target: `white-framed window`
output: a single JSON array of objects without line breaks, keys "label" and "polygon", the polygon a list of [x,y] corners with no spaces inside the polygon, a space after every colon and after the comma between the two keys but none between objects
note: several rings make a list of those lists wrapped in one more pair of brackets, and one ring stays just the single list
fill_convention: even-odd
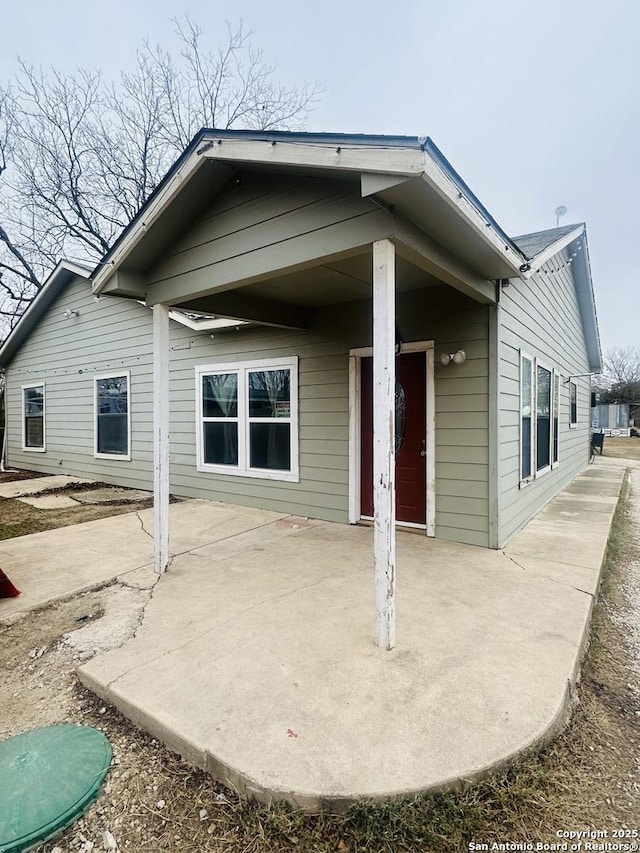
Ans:
[{"label": "white-framed window", "polygon": [[198,471],[299,482],[298,443],[298,370],[297,357],[196,367],[196,402],[197,420],[196,429],[197,467]]},{"label": "white-framed window", "polygon": [[110,458],[129,461],[131,457],[130,375],[128,370],[94,375],[94,456],[100,458]]},{"label": "white-framed window", "polygon": [[551,467],[553,444],[552,380],[553,374],[551,369],[536,360],[536,416],[535,431],[536,463],[536,477],[546,473]]},{"label": "white-framed window", "polygon": [[46,448],[45,405],[45,386],[44,382],[22,385],[22,445],[24,451],[39,452],[44,452]]},{"label": "white-framed window", "polygon": [[569,384],[570,400],[570,419],[569,424],[570,428],[576,428],[578,420],[577,411],[577,384],[571,380]]},{"label": "white-framed window", "polygon": [[553,371],[553,382],[552,419],[553,441],[552,462],[551,467],[554,468],[558,466],[559,462],[559,417],[560,395],[560,374],[555,368]]},{"label": "white-framed window", "polygon": [[521,483],[528,483],[533,478],[533,460],[534,442],[533,419],[534,383],[533,358],[522,352],[520,356],[520,477]]},{"label": "white-framed window", "polygon": [[559,372],[533,357],[521,351],[520,356],[520,486],[524,486],[558,466],[560,453],[559,430],[560,378]]}]

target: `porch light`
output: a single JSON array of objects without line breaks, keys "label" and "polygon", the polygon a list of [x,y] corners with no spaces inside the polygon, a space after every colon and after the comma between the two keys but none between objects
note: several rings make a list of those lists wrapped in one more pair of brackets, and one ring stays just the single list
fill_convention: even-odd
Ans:
[{"label": "porch light", "polygon": [[79,311],[76,309],[68,309],[64,311],[63,316],[67,320],[73,317],[79,317]]},{"label": "porch light", "polygon": [[454,353],[443,353],[440,357],[440,361],[443,366],[448,366],[452,362],[455,364],[459,365],[463,364],[466,360],[466,354],[464,350],[460,349]]}]

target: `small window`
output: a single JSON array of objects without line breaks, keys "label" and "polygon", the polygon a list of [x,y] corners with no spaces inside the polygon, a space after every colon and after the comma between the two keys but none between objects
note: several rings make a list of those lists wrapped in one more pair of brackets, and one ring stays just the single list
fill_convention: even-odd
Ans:
[{"label": "small window", "polygon": [[576,427],[578,418],[577,417],[577,384],[573,382],[570,382],[570,427]]},{"label": "small window", "polygon": [[555,467],[559,461],[559,407],[560,385],[560,377],[558,372],[554,368],[553,375],[553,403],[552,407],[553,417],[553,444],[552,467]]},{"label": "small window", "polygon": [[41,384],[22,386],[23,398],[23,450],[45,452],[45,384]]},{"label": "small window", "polygon": [[94,456],[130,460],[130,433],[129,372],[102,375],[95,377],[95,407]]},{"label": "small window", "polygon": [[293,481],[298,481],[297,388],[297,359],[283,360],[196,368],[198,420],[197,430],[198,470]]},{"label": "small window", "polygon": [[533,360],[522,353],[521,358],[520,406],[521,412],[521,480],[525,481],[532,476],[533,439],[532,422],[533,400]]},{"label": "small window", "polygon": [[551,400],[552,385],[551,381],[552,375],[550,370],[538,364],[536,372],[536,471],[539,473],[550,466],[551,462],[552,438]]}]

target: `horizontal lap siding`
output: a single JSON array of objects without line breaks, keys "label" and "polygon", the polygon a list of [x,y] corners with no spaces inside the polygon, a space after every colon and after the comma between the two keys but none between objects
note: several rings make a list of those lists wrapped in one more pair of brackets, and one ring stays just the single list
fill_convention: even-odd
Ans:
[{"label": "horizontal lap siding", "polygon": [[[170,440],[172,493],[188,497],[202,497],[347,523],[348,519],[349,417],[349,349],[371,345],[372,330],[370,300],[315,310],[311,330],[300,332],[261,327],[242,327],[237,331],[216,331],[214,336],[171,323]],[[152,482],[152,341],[151,312],[137,303],[106,296],[94,302],[87,282],[69,286],[18,353],[8,370],[9,464],[49,473],[67,473],[129,486],[149,488]],[[436,359],[436,537],[482,545],[488,543],[488,311],[445,285],[397,294],[397,324],[404,341],[434,340]],[[300,483],[293,483],[196,471],[195,366],[296,356],[299,364]],[[93,378],[95,373],[119,369],[131,371],[132,455],[131,462],[93,458]],[[46,381],[46,453],[24,453],[21,448],[21,383]],[[191,264],[206,242],[215,217],[212,211],[167,255],[166,264]],[[251,209],[258,219],[286,198],[266,191]],[[463,348],[468,356],[465,364],[442,367],[438,355]],[[62,315],[67,308],[80,310],[80,318],[64,320]],[[335,186],[322,191],[337,193]],[[218,231],[215,239],[227,239]]]},{"label": "horizontal lap siding", "polygon": [[[580,315],[571,268],[567,264],[568,254],[565,250],[549,262],[527,282],[513,281],[502,292],[501,308],[502,324],[499,368],[500,406],[500,473],[501,541],[504,545],[540,509],[584,468],[588,460],[588,438],[590,426],[590,380],[583,376],[574,380],[578,387],[578,428],[569,429],[569,392],[568,377],[588,373],[589,368]],[[520,488],[520,377],[519,370],[520,348],[549,368],[556,368],[560,374],[559,435],[559,465],[524,487]]]},{"label": "horizontal lap siding", "polygon": [[[89,283],[83,280],[68,285],[20,349],[7,370],[7,457],[9,465],[51,474],[69,474],[137,488],[150,488],[152,483],[152,448],[151,444],[152,398],[150,383],[152,355],[151,312],[138,303],[106,296],[97,301],[92,298]],[[132,414],[131,461],[94,458],[94,410],[93,391],[95,374],[119,371],[130,371],[130,399]],[[22,451],[22,384],[45,382],[46,452]],[[63,317],[65,310],[78,310],[79,316],[68,319]]]}]

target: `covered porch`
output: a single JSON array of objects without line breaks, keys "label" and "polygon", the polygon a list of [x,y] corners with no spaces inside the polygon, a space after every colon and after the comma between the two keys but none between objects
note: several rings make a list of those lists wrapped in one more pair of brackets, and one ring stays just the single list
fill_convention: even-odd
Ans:
[{"label": "covered porch", "polygon": [[[487,309],[482,318],[490,342],[482,356],[485,381],[482,433],[483,464],[488,471],[497,458],[497,414],[488,408],[496,373],[487,366],[497,353],[499,278],[517,273],[524,258],[436,150],[412,141],[379,145],[362,139],[350,147],[275,134],[267,138],[213,132],[182,161],[172,179],[156,195],[95,278],[94,291],[143,299],[154,309],[154,448],[156,542],[155,569],[161,575],[169,566],[169,427],[171,403],[169,388],[169,316],[171,309],[229,318],[260,326],[306,333],[314,330],[318,316],[360,301],[370,325],[351,341],[349,387],[349,521],[357,522],[363,513],[359,493],[371,490],[376,645],[389,651],[395,645],[396,509],[396,409],[398,356],[415,350],[425,353],[424,437],[411,464],[423,474],[424,530],[434,536],[436,511],[434,356],[452,359],[453,352],[435,351],[435,342],[418,331],[428,325],[423,315],[407,324],[397,321],[397,300],[410,293],[448,290],[470,303]],[[360,359],[371,356],[371,470],[360,478]],[[490,544],[497,528],[496,476],[486,475],[485,492],[469,499],[481,504],[483,543]],[[235,462],[238,474],[277,479],[270,471],[253,472]],[[300,482],[296,457],[288,470],[290,482]],[[289,414],[293,433],[297,401],[291,397]],[[460,344],[454,349],[462,363],[467,355]],[[196,216],[185,229],[185,215]],[[221,471],[202,465],[198,470]]]}]

